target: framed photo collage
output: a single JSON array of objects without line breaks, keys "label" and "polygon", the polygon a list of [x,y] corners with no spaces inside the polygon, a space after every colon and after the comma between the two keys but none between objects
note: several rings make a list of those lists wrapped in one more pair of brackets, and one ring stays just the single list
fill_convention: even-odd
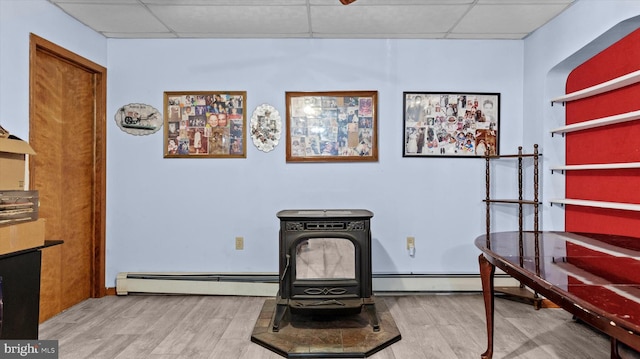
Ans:
[{"label": "framed photo collage", "polygon": [[[265,104],[259,105],[251,119],[251,130],[248,129],[246,101],[246,91],[197,91],[193,92],[164,92],[164,158],[246,158],[247,131],[251,135],[253,142],[261,150],[267,152],[277,145],[281,118],[273,106]],[[329,91],[325,92],[285,92],[286,112],[286,162],[378,162],[377,114],[378,106],[378,91]],[[481,157],[499,155],[499,129],[500,93],[404,92],[402,118],[402,157]]]}]

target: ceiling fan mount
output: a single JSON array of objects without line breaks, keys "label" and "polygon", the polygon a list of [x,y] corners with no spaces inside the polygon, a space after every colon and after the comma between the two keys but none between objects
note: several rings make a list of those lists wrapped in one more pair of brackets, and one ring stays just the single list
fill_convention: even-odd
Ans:
[{"label": "ceiling fan mount", "polygon": [[344,5],[348,5],[356,1],[357,0],[340,0],[340,2]]}]

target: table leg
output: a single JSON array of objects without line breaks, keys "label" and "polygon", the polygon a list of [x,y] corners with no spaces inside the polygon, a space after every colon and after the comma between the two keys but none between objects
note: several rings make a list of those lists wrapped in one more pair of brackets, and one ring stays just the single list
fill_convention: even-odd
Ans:
[{"label": "table leg", "polygon": [[610,338],[611,346],[611,354],[610,358],[613,359],[622,359],[622,358],[619,353],[618,346],[618,340],[612,337]]},{"label": "table leg", "polygon": [[483,254],[480,254],[479,259],[480,274],[481,278],[485,307],[485,311],[487,328],[487,348],[485,352],[481,354],[481,359],[491,359],[493,354],[494,306],[494,280],[495,266],[486,259]]}]

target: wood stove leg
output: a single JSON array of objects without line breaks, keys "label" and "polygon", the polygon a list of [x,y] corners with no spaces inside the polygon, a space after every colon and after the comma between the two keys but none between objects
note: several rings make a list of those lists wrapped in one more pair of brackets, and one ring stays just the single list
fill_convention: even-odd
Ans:
[{"label": "wood stove leg", "polygon": [[365,309],[369,316],[370,322],[373,328],[374,333],[375,332],[379,332],[380,330],[379,317],[378,319],[377,311],[375,307],[375,303],[371,302],[372,303],[365,303],[364,305]]},{"label": "wood stove leg", "polygon": [[493,354],[494,308],[494,280],[495,266],[486,259],[483,254],[480,254],[479,259],[480,274],[481,278],[485,308],[487,331],[487,348],[485,352],[481,354],[481,359],[491,359]]},{"label": "wood stove leg", "polygon": [[279,299],[277,305],[276,304],[276,309],[274,313],[272,329],[274,333],[279,331],[281,322],[288,308],[288,304],[286,300],[283,300]]}]

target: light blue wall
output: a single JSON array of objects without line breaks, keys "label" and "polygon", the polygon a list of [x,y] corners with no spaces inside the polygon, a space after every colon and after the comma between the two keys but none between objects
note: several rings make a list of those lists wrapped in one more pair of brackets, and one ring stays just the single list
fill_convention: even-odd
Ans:
[{"label": "light blue wall", "polygon": [[[558,122],[558,105],[550,111],[549,98],[564,93],[551,70],[619,22],[640,13],[638,1],[582,0],[524,41],[263,39],[227,40],[105,40],[43,0],[0,0],[0,124],[20,136],[28,139],[28,35],[30,31],[108,68],[107,265],[106,284],[113,287],[118,271],[277,272],[277,210],[297,208],[365,208],[373,211],[373,266],[376,273],[477,273],[477,253],[472,240],[484,231],[484,163],[481,159],[402,158],[402,91],[460,91],[501,92],[501,151],[508,154],[522,144],[540,143],[542,152],[559,152],[563,146],[551,141],[547,131]],[[248,143],[247,159],[163,159],[162,132],[147,136],[131,136],[118,129],[113,118],[119,106],[140,101],[162,109],[163,91],[246,90],[249,115],[259,103],[273,104],[283,116],[285,91],[379,90],[379,163],[286,164],[284,141],[273,151],[264,154]],[[496,195],[512,192],[514,174],[510,166],[498,167]],[[493,225],[496,230],[513,230],[517,224],[513,210],[498,208]],[[562,213],[545,205],[543,226],[547,229],[562,229]],[[544,173],[545,196],[562,190],[562,182]],[[405,237],[416,236],[416,257],[409,257],[405,249]],[[245,237],[245,251],[234,250],[234,237]]]},{"label": "light blue wall", "polygon": [[29,41],[30,33],[40,36],[96,63],[106,67],[107,40],[99,34],[73,19],[53,5],[43,0],[0,0],[0,124],[12,133],[23,139],[28,140],[29,122]]},{"label": "light blue wall", "polygon": [[564,209],[558,205],[550,207],[549,200],[564,197],[564,175],[556,173],[551,175],[549,166],[563,164],[565,151],[564,142],[561,135],[551,136],[549,130],[565,125],[565,108],[560,104],[550,105],[550,99],[565,94],[565,85],[567,76],[575,67],[609,46],[640,26],[640,1],[634,0],[621,1],[605,0],[580,0],[550,23],[535,32],[525,40],[524,53],[525,64],[524,69],[524,144],[540,143],[543,151],[544,168],[541,174],[542,197],[544,204],[542,211],[542,229],[553,230],[564,230]]},{"label": "light blue wall", "polygon": [[[273,152],[262,153],[249,143],[246,159],[163,159],[163,138],[161,133],[143,137],[127,135],[110,122],[108,158],[108,278],[121,271],[170,271],[278,272],[278,210],[304,208],[364,208],[373,211],[373,267],[375,272],[396,273],[477,273],[477,253],[472,240],[484,231],[484,163],[482,159],[402,158],[402,91],[468,91],[501,93],[501,131],[503,149],[515,149],[522,140],[522,41],[354,40],[290,39],[264,40],[109,40],[109,115],[113,116],[121,105],[133,102],[144,102],[160,109],[163,105],[163,91],[206,90],[246,90],[249,114],[258,105],[265,102],[274,105],[285,116],[285,91],[374,90],[379,91],[379,163],[286,163],[284,140]],[[416,236],[416,258],[410,258],[405,248],[407,236]],[[236,251],[233,245],[235,236],[245,237],[245,251]]]}]

